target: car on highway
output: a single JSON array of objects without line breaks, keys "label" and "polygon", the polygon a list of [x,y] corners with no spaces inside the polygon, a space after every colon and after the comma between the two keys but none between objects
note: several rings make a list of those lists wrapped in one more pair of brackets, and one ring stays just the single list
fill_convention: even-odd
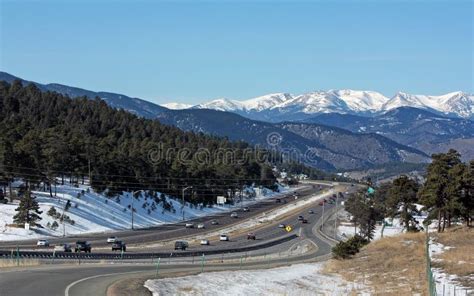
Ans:
[{"label": "car on highway", "polygon": [[202,223],[199,223],[197,226],[198,229],[204,229],[205,227],[206,226]]},{"label": "car on highway", "polygon": [[324,204],[324,201],[320,201],[319,204],[321,206],[325,205]]},{"label": "car on highway", "polygon": [[126,250],[126,244],[122,241],[116,240],[118,241],[115,241],[112,245],[112,251],[121,251],[125,252]]},{"label": "car on highway", "polygon": [[300,216],[299,214],[298,219],[300,221],[304,220],[304,218],[301,214]]},{"label": "car on highway", "polygon": [[250,211],[249,207],[244,207],[243,210],[243,212],[249,212]]},{"label": "car on highway", "polygon": [[185,226],[187,228],[194,228],[194,224],[192,223],[186,223]]},{"label": "car on highway", "polygon": [[256,236],[255,233],[251,233],[253,232],[249,233],[248,232],[247,239],[248,240],[256,240]]},{"label": "car on highway", "polygon": [[229,241],[230,239],[228,235],[226,234],[221,234],[219,238],[220,241]]},{"label": "car on highway", "polygon": [[278,228],[285,228],[286,226],[286,225],[282,223],[278,225]]},{"label": "car on highway", "polygon": [[107,243],[114,243],[119,239],[115,236],[112,236],[107,238]]},{"label": "car on highway", "polygon": [[91,253],[91,246],[90,242],[84,241],[77,241],[75,247],[75,252],[82,252],[82,251],[87,253]]},{"label": "car on highway", "polygon": [[59,244],[61,245],[57,245],[54,247],[54,251],[57,252],[72,252],[72,247],[68,244]]},{"label": "car on highway", "polygon": [[211,225],[218,225],[219,224],[218,220],[212,220],[211,223]]},{"label": "car on highway", "polygon": [[210,245],[210,244],[209,240],[205,239],[203,239],[200,241],[200,245]]},{"label": "car on highway", "polygon": [[43,239],[39,239],[41,240],[38,240],[36,245],[40,247],[49,247],[49,245],[50,245],[48,240]]},{"label": "car on highway", "polygon": [[183,251],[187,249],[189,245],[187,241],[176,241],[175,244],[175,248],[173,249],[178,250],[183,250]]},{"label": "car on highway", "polygon": [[307,212],[310,214],[314,214],[314,209],[313,211],[312,209]]},{"label": "car on highway", "polygon": [[238,218],[238,216],[237,212],[232,212],[231,215],[232,218]]},{"label": "car on highway", "polygon": [[278,198],[274,201],[277,203],[281,203],[281,199],[279,198]]},{"label": "car on highway", "polygon": [[308,220],[306,219],[304,219],[300,221],[303,223],[306,224],[308,223]]}]

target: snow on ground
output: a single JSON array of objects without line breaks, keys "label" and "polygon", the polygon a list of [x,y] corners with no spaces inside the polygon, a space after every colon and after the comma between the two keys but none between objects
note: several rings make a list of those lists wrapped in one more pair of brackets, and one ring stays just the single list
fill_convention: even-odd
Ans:
[{"label": "snow on ground", "polygon": [[[399,218],[385,218],[383,222],[386,225],[383,228],[383,224],[377,224],[375,229],[374,236],[374,240],[380,239],[381,237],[390,236],[395,236],[399,234],[404,232],[404,226],[402,222]],[[342,239],[348,238],[354,236],[359,230],[359,228],[354,226],[353,222],[351,222],[351,216],[347,211],[343,211],[338,213],[338,219],[339,223],[338,230],[338,236]],[[426,213],[421,212],[423,205],[416,205],[418,211],[420,211],[420,215],[413,215],[413,218],[419,223],[415,224],[424,228],[423,223],[427,217]],[[436,226],[434,222],[429,225],[429,231],[432,231],[436,230]]]},{"label": "snow on ground", "polygon": [[[396,218],[392,219],[385,219],[386,225],[384,228],[383,225],[376,225],[373,241],[379,239],[383,236],[383,237],[392,236],[396,236],[404,231],[403,225],[401,225],[400,219]],[[351,237],[358,233],[359,228],[354,226],[353,222],[350,222],[349,214],[346,212],[339,213],[338,218],[340,222],[337,228],[338,232],[338,236],[343,239]]]},{"label": "snow on ground", "polygon": [[[12,227],[13,217],[16,213],[15,209],[18,207],[19,201],[7,205],[0,204],[0,241],[22,240],[43,237],[77,234],[104,232],[127,229],[131,229],[131,208],[132,200],[131,193],[125,193],[115,198],[107,198],[99,193],[93,192],[90,187],[83,185],[76,187],[69,185],[57,186],[57,197],[50,198],[49,192],[34,191],[33,194],[40,205],[42,220],[38,222],[44,227],[28,230]],[[156,201],[152,197],[142,194],[137,198],[133,199],[134,217],[134,227],[139,228],[181,221],[183,215],[181,201],[165,196],[166,203],[170,204],[170,210],[163,210],[163,200]],[[241,204],[207,207],[193,207],[187,202],[184,208],[185,219],[191,219],[233,210]],[[52,206],[61,215],[67,201],[71,201],[71,207],[65,213],[74,223],[64,223],[46,214]],[[244,200],[246,205],[274,196],[278,193],[265,189],[255,190],[256,197]],[[54,230],[46,225],[54,223],[55,220],[60,226]],[[280,188],[285,193],[294,189]]]},{"label": "snow on ground", "polygon": [[[431,267],[431,268],[436,285],[436,289],[437,295],[444,296],[453,296],[457,295],[459,296],[470,295],[474,294],[474,290],[461,286],[457,281],[457,276],[445,273],[441,268],[437,268]],[[437,257],[445,251],[453,247],[444,245],[431,239],[430,238],[429,247],[429,254],[432,262],[439,262],[443,260]]]},{"label": "snow on ground", "polygon": [[[354,289],[363,290],[363,286],[348,282],[337,276],[322,274],[323,263],[315,263],[313,264],[300,264],[270,269],[241,271],[228,271],[203,273],[196,275],[180,277],[149,280],[145,282],[145,286],[152,292],[154,296],[161,295],[203,295],[210,296],[227,295],[231,296],[244,295],[296,295],[300,296],[309,295],[349,295]],[[361,293],[360,295],[369,295],[369,293]]]}]

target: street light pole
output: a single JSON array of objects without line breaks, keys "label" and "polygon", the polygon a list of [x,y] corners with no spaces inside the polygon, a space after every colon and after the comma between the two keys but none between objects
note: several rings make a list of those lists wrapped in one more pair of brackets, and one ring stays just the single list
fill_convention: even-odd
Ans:
[{"label": "street light pole", "polygon": [[185,219],[185,215],[184,211],[185,201],[184,199],[185,195],[185,191],[188,189],[192,189],[193,187],[191,186],[189,186],[182,189],[182,218],[183,222]]}]

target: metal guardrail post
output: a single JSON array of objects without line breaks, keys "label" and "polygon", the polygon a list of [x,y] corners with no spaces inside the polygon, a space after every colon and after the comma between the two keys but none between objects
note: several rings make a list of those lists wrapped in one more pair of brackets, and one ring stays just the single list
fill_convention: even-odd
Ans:
[{"label": "metal guardrail post", "polygon": [[159,257],[157,262],[156,271],[155,278],[157,278],[159,274],[159,270],[161,258]]},{"label": "metal guardrail post", "polygon": [[16,261],[18,267],[19,265],[19,247],[17,244],[16,255]]},{"label": "metal guardrail post", "polygon": [[201,273],[202,273],[204,269],[205,256],[206,255],[202,254],[201,265]]}]

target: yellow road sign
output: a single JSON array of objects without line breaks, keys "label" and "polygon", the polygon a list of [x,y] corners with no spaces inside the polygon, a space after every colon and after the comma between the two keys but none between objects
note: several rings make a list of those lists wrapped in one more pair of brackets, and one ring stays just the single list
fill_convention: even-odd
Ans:
[{"label": "yellow road sign", "polygon": [[289,232],[293,229],[292,228],[289,224],[288,226],[285,227],[287,228],[285,228],[287,232]]}]

